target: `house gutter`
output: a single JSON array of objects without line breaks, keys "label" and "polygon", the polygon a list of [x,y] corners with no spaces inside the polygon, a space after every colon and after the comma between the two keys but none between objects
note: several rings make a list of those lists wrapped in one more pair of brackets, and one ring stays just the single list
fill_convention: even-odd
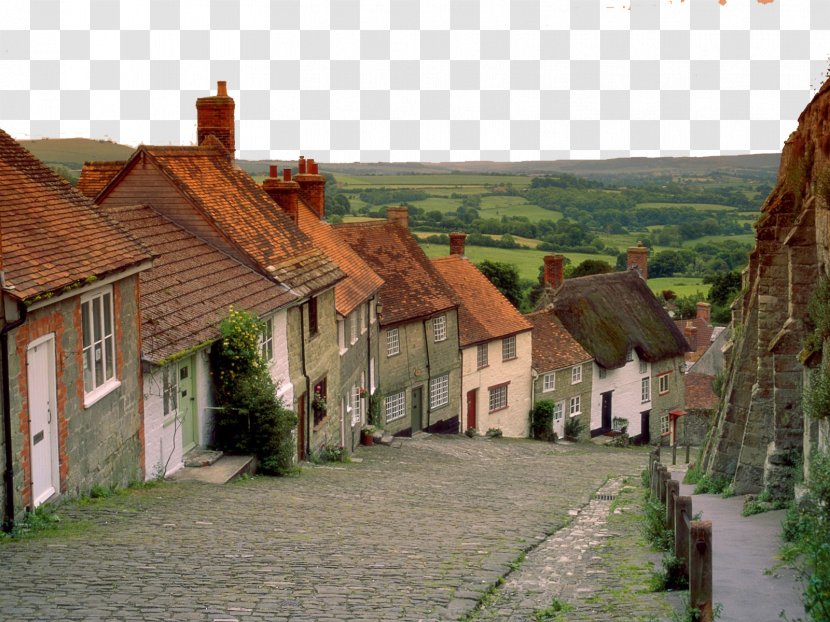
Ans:
[{"label": "house gutter", "polygon": [[[16,321],[5,324],[0,332],[0,357],[2,357],[2,390],[3,412],[3,430],[5,454],[4,485],[5,493],[4,514],[2,530],[8,533],[14,527],[14,498],[13,475],[13,454],[11,434],[12,430],[10,400],[10,385],[8,335],[10,331],[20,326],[26,321],[27,313],[27,307],[23,302],[18,300],[17,304],[19,317]],[[4,302],[1,293],[0,302]]]},{"label": "house gutter", "polygon": [[430,349],[426,324],[428,320],[423,320],[422,325],[425,343],[426,357],[426,364],[427,380],[425,393],[427,398],[426,403],[426,415],[427,425],[422,429],[428,429],[430,427],[431,411],[430,386],[431,375],[430,356]]},{"label": "house gutter", "polygon": [[306,357],[305,338],[304,316],[303,303],[299,308],[300,315],[301,335],[301,353],[302,373],[305,380],[307,389],[305,393],[305,401],[304,416],[305,420],[303,424],[305,432],[303,441],[304,445],[303,450],[308,452],[310,437],[310,426],[308,426],[309,418],[311,414],[311,394],[313,389],[307,371]]}]

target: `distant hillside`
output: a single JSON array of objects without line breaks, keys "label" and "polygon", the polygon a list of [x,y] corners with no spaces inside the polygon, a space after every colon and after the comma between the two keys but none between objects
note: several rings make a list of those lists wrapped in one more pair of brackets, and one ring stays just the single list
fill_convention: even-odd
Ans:
[{"label": "distant hillside", "polygon": [[[781,154],[762,154],[698,157],[621,158],[604,160],[573,160],[510,162],[380,163],[320,164],[326,172],[356,175],[389,175],[443,173],[542,174],[561,172],[588,177],[614,178],[656,176],[677,176],[686,177],[711,174],[771,177],[777,176]],[[80,170],[84,161],[95,160],[124,160],[131,155],[135,148],[108,141],[77,138],[67,139],[45,139],[19,141],[42,161],[63,164],[72,170]],[[241,160],[237,163],[245,170],[254,175],[266,175],[270,164],[286,166],[297,162]]]}]

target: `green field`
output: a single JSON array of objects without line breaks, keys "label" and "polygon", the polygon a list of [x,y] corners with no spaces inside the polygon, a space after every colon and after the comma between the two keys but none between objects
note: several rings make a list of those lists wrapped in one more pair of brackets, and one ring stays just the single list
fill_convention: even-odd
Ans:
[{"label": "green field", "polygon": [[384,187],[391,188],[417,188],[421,189],[438,188],[445,188],[460,192],[462,188],[477,187],[481,188],[511,184],[515,187],[522,188],[529,186],[531,182],[531,177],[522,175],[441,174],[383,175],[370,175],[360,176],[341,174],[336,174],[336,180],[343,190]]},{"label": "green field", "polygon": [[55,139],[21,140],[19,143],[39,159],[46,162],[56,162],[72,164],[79,170],[82,163],[86,161],[99,160],[126,160],[133,154],[134,148],[108,141],[77,138],[71,139]]},{"label": "green field", "polygon": [[710,288],[710,284],[704,284],[702,278],[680,277],[666,277],[660,278],[649,279],[648,284],[652,291],[658,294],[665,290],[672,290],[677,296],[682,297],[698,294],[701,300],[704,299]]},{"label": "green field", "polygon": [[639,203],[634,207],[643,208],[673,208],[690,207],[696,210],[703,211],[735,211],[735,207],[724,205],[692,203],[666,203]]}]

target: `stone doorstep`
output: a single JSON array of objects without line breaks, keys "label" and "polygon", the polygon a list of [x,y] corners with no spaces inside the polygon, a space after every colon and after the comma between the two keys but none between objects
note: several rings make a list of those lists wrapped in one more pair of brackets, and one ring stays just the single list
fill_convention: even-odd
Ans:
[{"label": "stone doorstep", "polygon": [[200,447],[195,447],[186,453],[183,459],[185,467],[197,468],[210,466],[217,462],[223,455],[222,451],[208,449]]},{"label": "stone doorstep", "polygon": [[224,484],[244,474],[253,474],[255,470],[255,462],[253,456],[223,456],[209,466],[199,467],[186,467],[175,473],[171,478],[176,481],[199,481],[214,484]]}]

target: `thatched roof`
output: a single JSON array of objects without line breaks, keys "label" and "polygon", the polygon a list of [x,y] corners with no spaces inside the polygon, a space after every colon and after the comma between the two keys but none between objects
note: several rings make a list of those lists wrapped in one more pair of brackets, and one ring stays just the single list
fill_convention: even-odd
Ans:
[{"label": "thatched roof", "polygon": [[634,270],[568,279],[551,295],[554,310],[564,326],[595,360],[601,366],[610,369],[625,366],[628,349],[633,348],[642,360],[653,362],[676,356],[683,356],[690,348],[684,337],[643,280]]}]

